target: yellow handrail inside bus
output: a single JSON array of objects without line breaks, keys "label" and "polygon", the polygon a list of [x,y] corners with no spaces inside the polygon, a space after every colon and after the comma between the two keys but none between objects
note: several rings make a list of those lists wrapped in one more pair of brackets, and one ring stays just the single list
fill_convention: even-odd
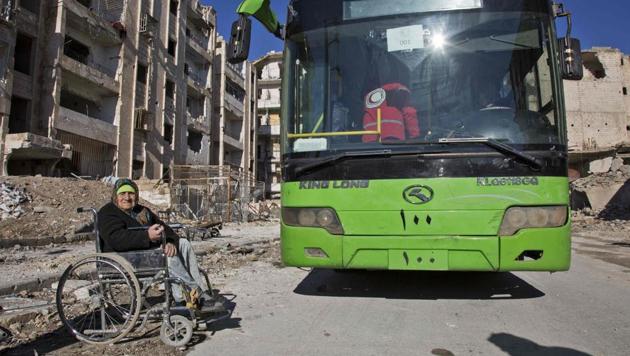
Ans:
[{"label": "yellow handrail inside bus", "polygon": [[287,137],[291,139],[300,138],[326,137],[343,136],[373,135],[380,135],[381,133],[382,114],[380,108],[377,109],[377,131],[355,131],[333,132],[314,132],[320,127],[323,120],[323,114],[322,114],[315,127],[311,133],[293,134],[287,134]]}]

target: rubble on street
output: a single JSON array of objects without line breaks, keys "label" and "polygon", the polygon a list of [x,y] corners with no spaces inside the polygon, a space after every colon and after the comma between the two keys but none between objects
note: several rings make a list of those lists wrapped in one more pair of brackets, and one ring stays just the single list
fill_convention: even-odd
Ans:
[{"label": "rubble on street", "polygon": [[24,207],[20,206],[24,203],[31,201],[31,197],[26,192],[24,188],[17,188],[10,184],[4,183],[0,183],[0,220],[6,220],[12,218],[18,218],[25,213]]},{"label": "rubble on street", "polygon": [[601,223],[612,222],[622,227],[625,221],[630,219],[630,182],[630,165],[624,165],[622,158],[615,158],[609,171],[605,173],[600,173],[594,174],[578,179],[571,183],[572,199],[572,207],[574,211],[574,220],[578,221],[591,218]]}]

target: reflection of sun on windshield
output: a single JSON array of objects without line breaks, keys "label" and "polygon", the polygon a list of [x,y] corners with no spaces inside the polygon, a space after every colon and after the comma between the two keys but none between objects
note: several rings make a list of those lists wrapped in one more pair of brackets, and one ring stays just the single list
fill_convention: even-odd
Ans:
[{"label": "reflection of sun on windshield", "polygon": [[398,141],[402,144],[436,142],[444,138],[492,138],[518,145],[537,144],[556,144],[560,142],[549,62],[550,45],[548,21],[535,13],[503,13],[446,12],[415,16],[394,17],[316,29],[295,35],[287,42],[286,60],[290,78],[295,82],[295,90],[287,98],[289,115],[283,115],[287,121],[288,152],[304,152],[371,148]]}]

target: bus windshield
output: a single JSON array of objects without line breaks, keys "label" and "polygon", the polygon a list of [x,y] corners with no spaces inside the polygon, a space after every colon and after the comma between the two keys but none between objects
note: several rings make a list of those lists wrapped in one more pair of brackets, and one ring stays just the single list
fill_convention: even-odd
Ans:
[{"label": "bus windshield", "polygon": [[[387,2],[391,12],[385,7],[371,7],[372,0],[338,0],[339,6],[319,6],[321,11],[338,11],[316,24],[307,19],[309,9],[299,7],[304,1],[293,1],[293,18],[288,27],[284,64],[283,101],[283,151],[290,157],[321,155],[350,151],[372,150],[387,147],[421,147],[458,138],[486,138],[500,141],[522,150],[565,145],[564,122],[557,108],[554,39],[547,1],[512,0],[510,6],[492,5],[505,2],[473,0],[453,0],[453,7],[428,5],[407,13],[395,4],[403,0]],[[426,3],[445,4],[449,1],[430,1]]]}]

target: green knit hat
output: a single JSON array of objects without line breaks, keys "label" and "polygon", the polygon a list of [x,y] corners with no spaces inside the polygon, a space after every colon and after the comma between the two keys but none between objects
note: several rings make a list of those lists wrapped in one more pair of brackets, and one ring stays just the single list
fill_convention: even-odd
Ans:
[{"label": "green knit hat", "polygon": [[112,194],[112,202],[115,202],[118,194],[126,192],[132,192],[138,195],[139,191],[138,187],[135,182],[130,179],[126,178],[121,178],[116,181]]},{"label": "green knit hat", "polygon": [[133,186],[126,184],[124,185],[122,185],[116,192],[116,194],[121,194],[127,192],[136,193],[136,191]]}]

